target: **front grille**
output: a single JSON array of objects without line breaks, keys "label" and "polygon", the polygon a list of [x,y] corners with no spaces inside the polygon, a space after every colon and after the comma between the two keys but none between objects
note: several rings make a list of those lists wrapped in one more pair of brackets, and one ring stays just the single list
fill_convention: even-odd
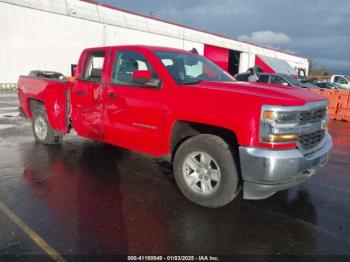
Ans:
[{"label": "front grille", "polygon": [[303,148],[303,149],[307,150],[311,149],[316,146],[322,141],[325,136],[325,130],[321,130],[308,134],[304,134],[299,137],[299,142]]},{"label": "front grille", "polygon": [[327,109],[325,108],[322,108],[313,110],[305,111],[301,111],[299,114],[299,123],[302,124],[309,123],[313,123],[318,122],[325,118],[327,111]]}]

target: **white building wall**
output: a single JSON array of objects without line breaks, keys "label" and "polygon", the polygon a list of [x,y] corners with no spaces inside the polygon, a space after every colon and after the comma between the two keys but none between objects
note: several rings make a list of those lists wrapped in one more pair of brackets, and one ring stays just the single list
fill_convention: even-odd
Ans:
[{"label": "white building wall", "polygon": [[107,42],[106,40],[107,45],[131,45],[135,44],[152,45],[166,46],[176,48],[183,48],[183,41],[179,39],[174,39],[170,37],[159,35],[149,33],[125,28],[108,26],[107,29]]},{"label": "white building wall", "polygon": [[61,15],[54,15],[50,13],[3,3],[0,2],[0,14],[2,27],[2,31],[0,35],[0,82],[4,83],[16,82],[19,75],[28,74],[30,70],[36,69],[45,70],[54,70],[70,76],[70,65],[76,63],[82,50],[89,46],[100,46],[103,42],[103,25],[99,23],[76,19]]},{"label": "white building wall", "polygon": [[[248,53],[248,62],[249,68],[255,64],[255,55],[263,55],[283,59],[291,64],[295,64],[309,68],[307,59],[230,39],[156,20],[76,0],[0,0],[0,21],[2,25],[2,32],[0,36],[0,82],[16,82],[19,75],[26,74],[32,69],[55,70],[70,75],[70,64],[76,63],[82,49],[89,47],[108,45],[139,44],[165,46],[189,50],[196,48],[200,54],[204,54],[204,44],[212,45]],[[245,64],[241,69],[246,68]]]}]

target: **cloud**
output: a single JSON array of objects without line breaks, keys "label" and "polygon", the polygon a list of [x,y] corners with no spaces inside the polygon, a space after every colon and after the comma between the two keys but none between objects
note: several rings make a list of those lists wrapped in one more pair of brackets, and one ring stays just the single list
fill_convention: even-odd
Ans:
[{"label": "cloud", "polygon": [[279,32],[275,32],[267,30],[263,31],[261,31],[253,32],[250,36],[248,35],[239,35],[238,40],[250,42],[263,44],[270,45],[276,45],[290,43],[291,39],[287,34]]},{"label": "cloud", "polygon": [[[264,1],[254,0],[221,0],[220,2],[211,0],[178,0],[174,1],[154,0],[98,0],[134,11],[149,14],[151,10],[155,11],[156,17],[215,33],[222,34],[234,38],[238,36],[240,40],[248,41],[283,50],[292,50],[298,55],[314,58],[322,58],[330,70],[349,70],[349,65],[338,61],[350,61],[350,54],[349,50],[350,42],[349,30],[350,26],[350,0],[342,0],[333,1],[325,0],[316,0],[312,1],[298,0],[291,1],[271,0]],[[298,6],[303,8],[294,8]]]},{"label": "cloud", "polygon": [[[350,68],[350,61],[341,60],[329,59],[320,58],[316,58],[313,60],[317,67],[322,67],[337,69]],[[349,72],[350,70],[350,69],[348,70]]]}]

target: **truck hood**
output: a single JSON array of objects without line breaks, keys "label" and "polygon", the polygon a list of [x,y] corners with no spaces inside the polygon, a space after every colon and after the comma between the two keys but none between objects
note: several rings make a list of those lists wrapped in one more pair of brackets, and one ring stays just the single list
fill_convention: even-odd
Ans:
[{"label": "truck hood", "polygon": [[273,105],[298,106],[304,105],[309,102],[315,102],[324,100],[328,100],[326,98],[317,94],[306,89],[297,87],[268,84],[244,82],[206,82],[204,81],[197,84],[193,85],[193,87],[204,88],[204,89],[220,91],[229,93],[233,93],[251,96],[255,97],[256,100],[261,100],[265,103],[273,103]]}]

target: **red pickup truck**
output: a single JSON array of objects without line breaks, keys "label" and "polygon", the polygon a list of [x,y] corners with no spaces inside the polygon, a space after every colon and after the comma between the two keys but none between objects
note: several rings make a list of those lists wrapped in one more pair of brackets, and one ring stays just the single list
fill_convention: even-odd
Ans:
[{"label": "red pickup truck", "polygon": [[332,140],[327,130],[327,109],[328,101],[323,97],[299,88],[238,82],[227,73],[206,58],[192,52],[168,48],[140,46],[115,46],[87,49],[82,52],[77,68],[75,81],[69,82],[64,79],[53,79],[42,74],[38,77],[28,76],[21,76],[18,83],[18,93],[21,109],[25,116],[32,119],[33,130],[36,142],[46,144],[60,144],[64,135],[73,127],[80,136],[164,158],[174,163],[174,174],[178,187],[189,200],[200,205],[210,207],[220,207],[232,201],[242,187],[244,199],[264,199],[279,191],[305,181],[326,163],[332,146]]}]

